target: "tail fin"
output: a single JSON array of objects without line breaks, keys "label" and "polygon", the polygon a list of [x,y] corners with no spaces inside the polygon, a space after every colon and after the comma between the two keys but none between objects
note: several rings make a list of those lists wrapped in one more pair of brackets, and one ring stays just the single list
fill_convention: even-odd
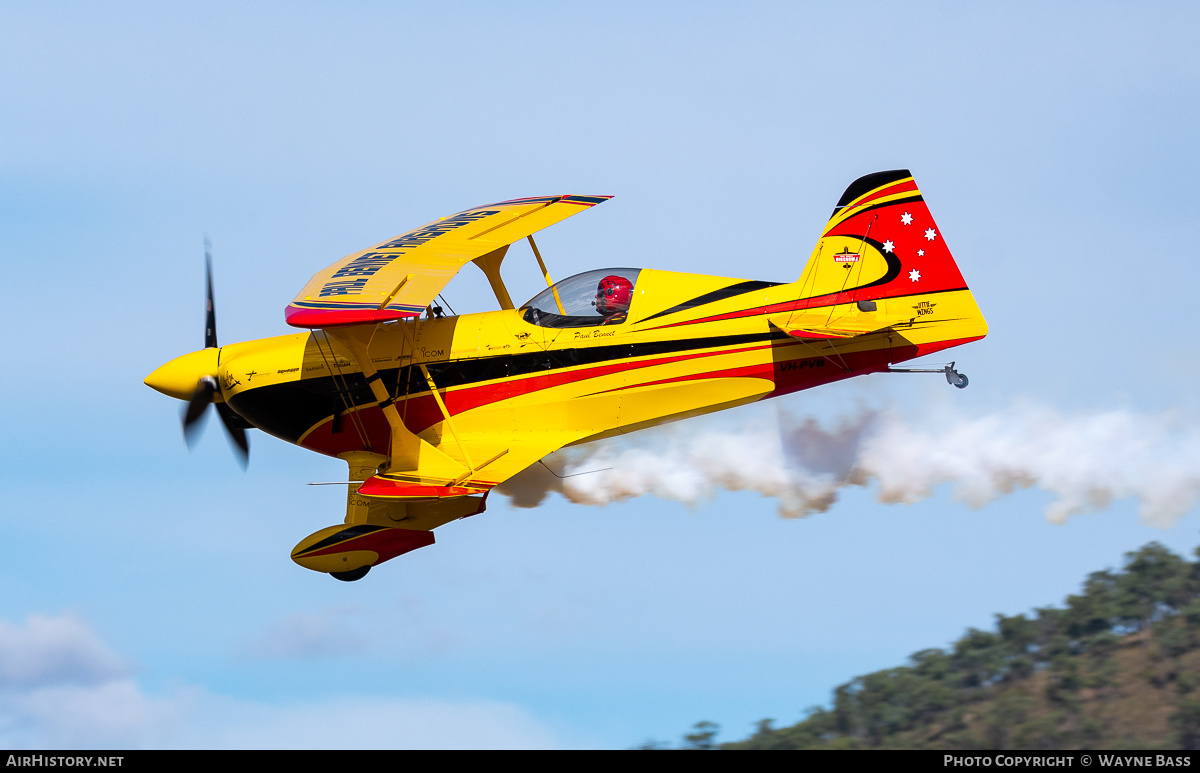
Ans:
[{"label": "tail fin", "polygon": [[[838,202],[798,283],[801,301],[797,313],[787,321],[793,335],[804,336],[803,329],[818,338],[849,337],[889,327],[907,338],[954,345],[986,336],[986,324],[909,170],[893,170],[866,175],[851,183]],[[944,346],[922,347],[923,353]]]}]

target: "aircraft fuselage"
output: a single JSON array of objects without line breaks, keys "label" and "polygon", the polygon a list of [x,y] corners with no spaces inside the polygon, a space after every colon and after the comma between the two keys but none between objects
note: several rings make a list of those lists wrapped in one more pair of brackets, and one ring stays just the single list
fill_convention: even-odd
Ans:
[{"label": "aircraft fuselage", "polygon": [[[964,313],[961,325],[946,325],[958,305],[975,305],[967,289],[940,293],[935,314],[923,314],[916,300],[898,296],[879,302],[879,315],[912,305],[912,329],[893,329],[844,341],[796,339],[769,322],[767,317],[796,302],[799,283],[777,284],[643,270],[627,320],[622,324],[556,328],[533,324],[521,310],[506,310],[378,325],[369,347],[372,360],[408,429],[434,445],[455,450],[441,439],[448,428],[420,365],[425,365],[463,444],[500,446],[505,435],[556,434],[569,445],[772,397],[867,373],[981,337],[987,330]],[[221,395],[234,410],[253,425],[284,440],[330,456],[364,450],[387,455],[389,428],[352,356],[321,330],[225,346],[219,356]],[[862,314],[851,303],[846,314]]]}]

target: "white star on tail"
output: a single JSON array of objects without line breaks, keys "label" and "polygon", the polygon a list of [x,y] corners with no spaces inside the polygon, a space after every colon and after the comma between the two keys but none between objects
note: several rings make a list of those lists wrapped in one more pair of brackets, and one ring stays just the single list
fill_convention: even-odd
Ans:
[{"label": "white star on tail", "polygon": [[919,270],[914,269],[909,272],[909,277],[912,282],[916,282],[920,280],[921,276]]},{"label": "white star on tail", "polygon": [[894,248],[894,243],[890,240],[888,240],[883,243],[883,250],[889,253],[893,252]]},{"label": "white star on tail", "polygon": [[934,229],[930,228],[925,231],[925,238],[930,241],[934,240],[936,237],[936,233]]},{"label": "white star on tail", "polygon": [[925,253],[923,249],[919,249],[917,252],[918,257],[919,256],[923,256]]},{"label": "white star on tail", "polygon": [[903,225],[909,225],[912,223],[913,219],[912,215],[906,211],[902,216],[901,220]]}]

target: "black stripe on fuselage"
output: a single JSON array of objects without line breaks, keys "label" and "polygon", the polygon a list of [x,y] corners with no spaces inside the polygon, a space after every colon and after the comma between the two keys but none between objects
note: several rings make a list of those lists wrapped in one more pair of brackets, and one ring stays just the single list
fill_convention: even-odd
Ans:
[{"label": "black stripe on fuselage", "polygon": [[362,524],[360,525],[353,525],[331,535],[295,554],[301,556],[353,539],[377,532],[387,527],[374,525]]},{"label": "black stripe on fuselage", "polygon": [[707,304],[757,290],[780,285],[781,283],[761,281],[747,281],[728,286],[699,296],[639,320],[639,323]]},{"label": "black stripe on fuselage", "polygon": [[[782,340],[793,340],[784,332],[773,329],[768,332],[542,351],[512,355],[431,363],[425,365],[439,390],[477,383],[627,359]],[[347,386],[343,393],[331,376],[325,376],[246,389],[230,399],[232,407],[254,425],[291,442],[298,440],[309,428],[345,408],[344,398],[354,407],[377,404],[362,373],[354,372],[338,378]],[[429,387],[418,365],[378,370],[383,386],[398,400],[428,392]]]}]

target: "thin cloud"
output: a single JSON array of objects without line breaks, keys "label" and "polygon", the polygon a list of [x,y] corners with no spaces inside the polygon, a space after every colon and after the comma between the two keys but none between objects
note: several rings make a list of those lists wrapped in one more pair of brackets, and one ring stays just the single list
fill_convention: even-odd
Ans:
[{"label": "thin cloud", "polygon": [[351,655],[364,651],[370,643],[369,637],[354,629],[354,610],[339,608],[326,610],[318,614],[300,613],[289,616],[272,625],[245,649],[250,658],[269,659],[303,659]]},{"label": "thin cloud", "polygon": [[70,613],[55,617],[33,614],[22,625],[0,619],[0,690],[34,688],[59,685],[94,684],[108,681],[128,674],[128,668],[124,661],[109,649],[83,620]]},{"label": "thin cloud", "polygon": [[[320,699],[274,703],[213,694],[197,686],[178,686],[159,695],[148,694],[86,623],[73,616],[32,615],[23,625],[0,620],[0,673],[16,674],[26,667],[32,669],[24,679],[10,678],[0,687],[0,748],[20,749],[129,748],[327,749],[358,748],[405,749],[461,749],[556,748],[564,744],[543,724],[521,706],[495,701],[466,699],[457,701],[383,696],[335,695]],[[345,613],[336,610],[310,620],[289,617],[274,634],[306,630],[310,638],[300,649],[337,645],[325,624]]]}]

